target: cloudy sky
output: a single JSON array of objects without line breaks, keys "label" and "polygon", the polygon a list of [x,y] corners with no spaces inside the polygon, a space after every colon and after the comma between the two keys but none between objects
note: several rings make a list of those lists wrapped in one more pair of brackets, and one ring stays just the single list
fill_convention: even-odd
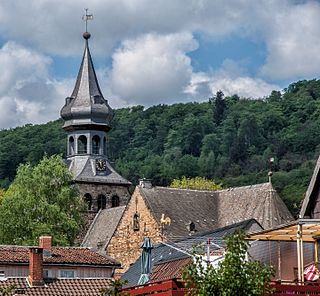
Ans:
[{"label": "cloudy sky", "polygon": [[193,101],[204,101],[221,89],[226,95],[238,94],[245,97],[262,98],[275,89],[280,91],[290,83],[299,79],[319,78],[320,72],[320,1],[278,0],[117,0],[16,0],[0,0],[0,129],[18,126],[28,123],[40,123],[57,119],[65,97],[71,94],[83,52],[84,42],[82,35],[85,27],[82,17],[87,6],[95,19],[88,24],[91,33],[90,46],[100,84],[105,97],[113,108],[142,104],[147,107],[156,104]]}]

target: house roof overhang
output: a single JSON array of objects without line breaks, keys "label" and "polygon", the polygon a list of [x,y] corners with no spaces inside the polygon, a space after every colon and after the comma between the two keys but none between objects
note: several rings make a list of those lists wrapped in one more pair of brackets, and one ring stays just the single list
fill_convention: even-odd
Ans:
[{"label": "house roof overhang", "polygon": [[247,235],[246,239],[252,241],[297,241],[297,239],[301,239],[303,242],[307,242],[314,243],[320,239],[320,219],[298,219],[298,220],[269,229],[253,233]]}]

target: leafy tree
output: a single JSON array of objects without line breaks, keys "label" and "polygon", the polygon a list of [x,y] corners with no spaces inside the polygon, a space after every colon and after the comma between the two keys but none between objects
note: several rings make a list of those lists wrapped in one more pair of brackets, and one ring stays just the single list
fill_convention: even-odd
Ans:
[{"label": "leafy tree", "polygon": [[183,274],[183,277],[189,290],[189,295],[208,296],[206,295],[219,296],[256,296],[269,295],[270,291],[269,283],[275,272],[268,266],[264,265],[257,261],[247,261],[246,256],[248,248],[248,244],[244,239],[244,233],[235,233],[227,238],[225,256],[224,260],[217,269],[210,265],[204,266],[200,256],[195,256],[195,262],[186,268]]},{"label": "leafy tree", "polygon": [[7,296],[12,295],[13,291],[15,290],[16,286],[17,285],[14,284],[10,285],[7,287],[0,288],[0,295],[3,296]]},{"label": "leafy tree", "polygon": [[221,184],[217,184],[213,181],[207,179],[203,177],[199,177],[191,178],[182,177],[182,179],[174,179],[170,185],[171,188],[193,189],[202,190],[218,190],[222,189],[222,188]]},{"label": "leafy tree", "polygon": [[72,244],[78,232],[81,225],[81,212],[84,208],[84,203],[79,197],[77,189],[71,185],[72,177],[60,156],[55,156],[49,157],[45,156],[38,165],[34,166],[30,164],[21,165],[18,170],[17,175],[14,181],[6,192],[3,201],[0,206],[0,243],[5,244],[36,244],[39,236],[44,235],[52,235],[55,243],[62,245],[68,245]]}]

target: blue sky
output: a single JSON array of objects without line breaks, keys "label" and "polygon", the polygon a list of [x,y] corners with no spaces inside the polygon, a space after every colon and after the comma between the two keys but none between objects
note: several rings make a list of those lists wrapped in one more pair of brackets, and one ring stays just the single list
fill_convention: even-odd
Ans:
[{"label": "blue sky", "polygon": [[0,128],[8,128],[30,123],[41,123],[58,118],[65,97],[71,94],[83,52],[84,42],[82,35],[84,28],[82,16],[87,5],[95,19],[88,24],[91,33],[90,46],[100,84],[105,97],[113,108],[118,108],[141,104],[147,107],[156,104],[171,104],[176,102],[205,101],[220,89],[227,95],[237,94],[241,97],[260,99],[269,95],[272,90],[281,90],[296,80],[318,78],[320,74],[320,1],[270,0],[266,1],[246,0],[100,0],[91,0],[89,4],[83,0],[37,0],[21,1],[1,0],[0,5],[0,78]]}]

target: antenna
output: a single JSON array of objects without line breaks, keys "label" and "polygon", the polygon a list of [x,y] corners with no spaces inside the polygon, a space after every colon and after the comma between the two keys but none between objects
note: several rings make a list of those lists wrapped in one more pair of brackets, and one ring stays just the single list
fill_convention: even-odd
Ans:
[{"label": "antenna", "polygon": [[93,20],[93,14],[88,14],[88,8],[85,8],[85,16],[84,14],[82,18],[85,22],[85,32],[89,32],[87,30],[88,24],[88,20]]}]

